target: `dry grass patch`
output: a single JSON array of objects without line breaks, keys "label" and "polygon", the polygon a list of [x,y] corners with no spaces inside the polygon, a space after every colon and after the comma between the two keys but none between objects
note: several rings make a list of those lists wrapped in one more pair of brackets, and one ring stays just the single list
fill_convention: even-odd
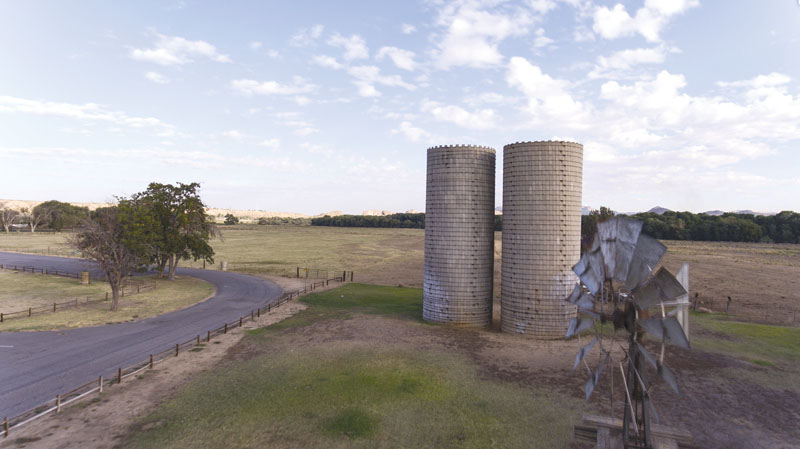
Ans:
[{"label": "dry grass patch", "polygon": [[109,289],[107,284],[94,282],[89,285],[82,285],[77,279],[46,275],[0,270],[0,312],[7,313],[34,308],[51,305],[55,302],[59,303],[78,298],[82,301],[88,297],[96,299],[104,296]]},{"label": "dry grass patch", "polygon": [[[213,296],[215,290],[212,284],[199,279],[187,276],[178,276],[175,281],[158,281],[156,289],[120,298],[120,309],[116,313],[109,310],[110,302],[103,301],[58,311],[54,313],[35,314],[31,317],[9,319],[0,325],[1,331],[19,331],[52,330],[109,324],[130,321],[159,315],[186,307]],[[69,283],[69,279],[54,278],[40,275],[29,275],[25,286],[32,295],[39,295],[39,282],[62,281]],[[103,284],[95,283],[94,287],[100,287],[103,292],[107,290]]]}]

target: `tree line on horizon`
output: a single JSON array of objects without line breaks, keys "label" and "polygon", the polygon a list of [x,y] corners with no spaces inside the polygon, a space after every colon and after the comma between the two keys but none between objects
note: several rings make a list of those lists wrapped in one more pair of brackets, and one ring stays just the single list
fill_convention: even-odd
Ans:
[{"label": "tree line on horizon", "polygon": [[[643,222],[643,232],[658,239],[673,240],[782,243],[800,243],[800,214],[790,211],[786,211],[770,216],[747,214],[726,213],[718,216],[699,213],[666,211],[662,214],[651,212],[634,214],[629,217]],[[382,216],[346,215],[320,217],[311,219],[311,226],[402,228],[425,229],[425,213],[406,214],[401,213]],[[593,236],[596,231],[598,223],[616,215],[610,208],[602,207],[582,217],[581,229],[582,239]],[[502,215],[495,215],[495,231],[502,231]]]}]

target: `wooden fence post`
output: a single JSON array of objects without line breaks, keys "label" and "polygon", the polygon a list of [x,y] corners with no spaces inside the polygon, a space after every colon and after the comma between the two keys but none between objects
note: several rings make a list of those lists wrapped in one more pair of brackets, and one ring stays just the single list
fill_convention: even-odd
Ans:
[{"label": "wooden fence post", "polygon": [[32,309],[33,308],[29,307],[29,314],[28,316],[30,317],[32,313]]},{"label": "wooden fence post", "polygon": [[196,341],[196,345],[200,345],[200,336],[198,333]]},{"label": "wooden fence post", "polygon": [[207,331],[207,337],[206,341],[209,342],[210,342],[211,335],[210,334],[211,332],[209,331],[211,330]]},{"label": "wooden fence post", "polygon": [[251,321],[254,320],[254,313],[256,313],[252,310],[251,309],[251,313],[250,317]]},{"label": "wooden fence post", "polygon": [[4,433],[4,437],[8,437],[9,433],[9,428],[8,419],[9,418],[5,417],[3,423]]},{"label": "wooden fence post", "polygon": [[224,332],[222,333],[226,334],[227,332],[227,328],[228,326],[226,322],[224,325]]},{"label": "wooden fence post", "polygon": [[99,389],[99,393],[102,393],[103,391],[103,377],[101,374],[98,379]]},{"label": "wooden fence post", "polygon": [[153,356],[154,355],[150,354],[149,359],[149,368],[152,369],[153,367]]},{"label": "wooden fence post", "polygon": [[57,395],[56,400],[56,413],[59,413],[61,410],[61,395]]},{"label": "wooden fence post", "polygon": [[122,367],[118,368],[118,384],[121,384],[122,380]]},{"label": "wooden fence post", "polygon": [[242,323],[243,323],[242,317],[240,317],[239,322],[239,327],[242,327]]},{"label": "wooden fence post", "polygon": [[56,312],[56,304],[54,301],[53,308],[53,312]]},{"label": "wooden fence post", "polygon": [[4,320],[3,318],[3,314],[1,311],[0,314],[0,322],[1,324]]},{"label": "wooden fence post", "polygon": [[300,278],[300,269],[301,268],[297,267],[297,271],[296,276],[298,278]]},{"label": "wooden fence post", "polygon": [[352,270],[350,273],[350,282],[353,282],[354,274]]},{"label": "wooden fence post", "polygon": [[179,344],[176,344],[175,347],[175,356],[177,357],[179,353]]},{"label": "wooden fence post", "polygon": [[[257,318],[260,318],[260,313],[261,315],[260,309],[261,311],[260,306],[257,310]],[[0,323],[1,322],[3,321],[0,321]],[[0,318],[1,319],[1,315]]]},{"label": "wooden fence post", "polygon": [[271,310],[271,303],[269,303],[268,306],[267,312],[270,312]]}]

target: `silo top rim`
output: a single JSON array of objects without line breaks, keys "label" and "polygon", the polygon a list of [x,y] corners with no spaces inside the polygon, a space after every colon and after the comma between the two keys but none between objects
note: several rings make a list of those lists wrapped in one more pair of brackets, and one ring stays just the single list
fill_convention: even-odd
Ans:
[{"label": "silo top rim", "polygon": [[488,150],[492,152],[497,152],[494,148],[487,146],[480,145],[462,144],[456,144],[454,145],[439,145],[427,148],[430,150],[449,148],[474,148],[479,149]]},{"label": "silo top rim", "polygon": [[504,149],[513,146],[517,145],[534,144],[559,144],[578,145],[582,147],[581,143],[569,141],[563,141],[547,140],[545,141],[523,141],[511,143],[504,146]]}]

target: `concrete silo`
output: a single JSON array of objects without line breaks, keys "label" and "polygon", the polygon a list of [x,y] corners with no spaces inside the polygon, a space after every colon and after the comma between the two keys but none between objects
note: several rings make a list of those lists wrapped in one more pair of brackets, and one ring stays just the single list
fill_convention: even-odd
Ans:
[{"label": "concrete silo", "polygon": [[429,147],[427,154],[427,179],[426,198],[423,318],[427,321],[472,326],[486,326],[491,324],[492,306],[494,239],[495,150],[487,147],[465,145]]},{"label": "concrete silo", "polygon": [[503,162],[503,216],[501,294],[501,327],[504,332],[522,333],[545,339],[563,337],[569,321],[576,314],[576,309],[564,300],[571,292],[577,280],[572,268],[580,257],[583,146],[579,143],[547,141],[514,143],[504,147]]}]

